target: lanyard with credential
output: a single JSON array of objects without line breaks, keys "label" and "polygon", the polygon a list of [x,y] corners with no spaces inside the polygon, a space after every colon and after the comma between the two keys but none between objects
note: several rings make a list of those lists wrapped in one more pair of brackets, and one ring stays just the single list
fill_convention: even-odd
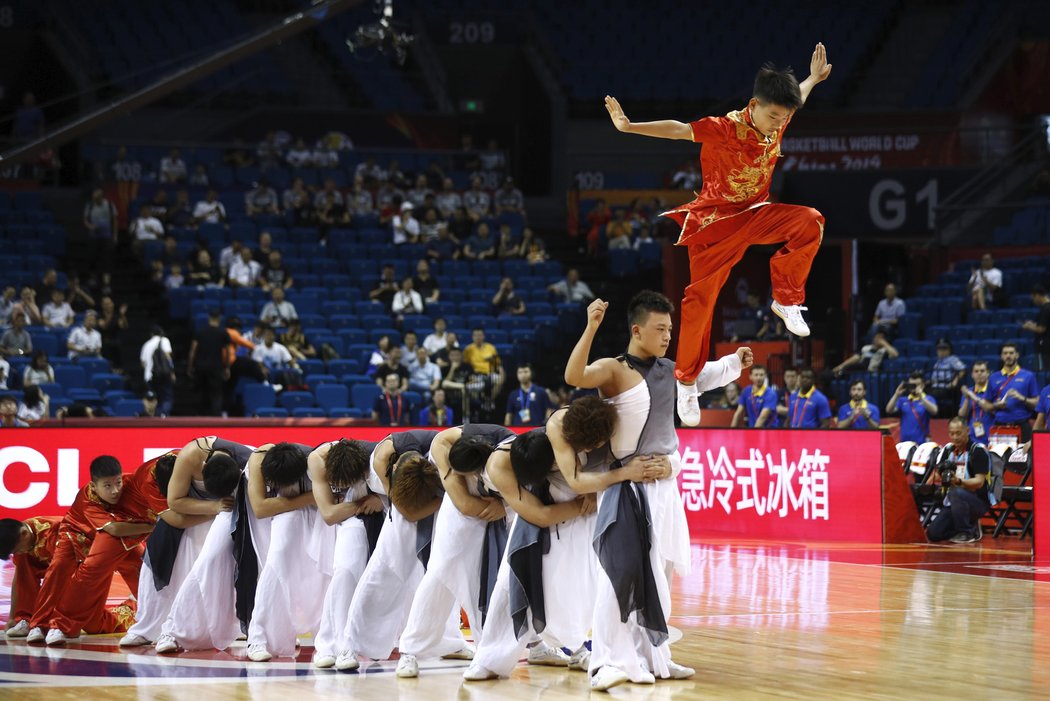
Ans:
[{"label": "lanyard with credential", "polygon": [[916,411],[915,406],[915,400],[909,400],[909,408],[911,412],[915,418],[920,428],[923,427],[923,420],[921,415]]},{"label": "lanyard with credential", "polygon": [[388,407],[390,417],[395,424],[400,424],[400,420],[402,413],[402,397],[400,393],[397,396],[397,414],[395,418],[393,404],[391,401],[390,395],[386,392],[385,397]]},{"label": "lanyard with credential", "polygon": [[806,409],[809,401],[812,396],[804,398],[806,399],[802,406],[801,413],[798,409],[800,394],[796,399],[795,410],[792,415],[791,427],[799,427],[798,420],[800,412],[801,414],[801,418],[804,419]]},{"label": "lanyard with credential", "polygon": [[522,410],[526,409],[528,405],[527,398],[526,394],[525,394],[524,390],[519,388],[519,409]]},{"label": "lanyard with credential", "polygon": [[760,415],[760,411],[758,402],[762,400],[762,396],[756,396],[753,387],[750,398],[751,412],[751,419],[753,424],[756,422]]}]

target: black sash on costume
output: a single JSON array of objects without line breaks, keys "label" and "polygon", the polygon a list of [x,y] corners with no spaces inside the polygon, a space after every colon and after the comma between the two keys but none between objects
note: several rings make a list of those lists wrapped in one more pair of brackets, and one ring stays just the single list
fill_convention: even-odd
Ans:
[{"label": "black sash on costume", "polygon": [[[527,616],[531,609],[533,630],[540,634],[546,626],[543,586],[543,556],[550,552],[550,528],[533,525],[519,515],[511,531],[508,546],[508,562],[510,569],[510,595],[509,599],[515,637],[520,640],[528,630]],[[549,482],[545,481],[541,484],[527,489],[545,505],[553,504]]]},{"label": "black sash on costume", "polygon": [[487,612],[498,574],[498,570],[506,548],[508,539],[508,530],[505,518],[487,523],[482,549],[482,558],[480,572],[479,610],[483,624],[487,616]]},{"label": "black sash on costume", "polygon": [[416,528],[416,543],[415,550],[417,559],[421,562],[425,571],[428,567],[433,537],[433,530],[435,519],[435,514],[431,514],[426,517],[415,522]]},{"label": "black sash on costume", "polygon": [[252,538],[249,517],[251,510],[247,495],[247,476],[243,471],[250,456],[254,452],[252,448],[217,437],[213,443],[211,452],[222,450],[231,454],[242,473],[235,496],[233,511],[231,515],[231,536],[233,540],[233,553],[235,561],[235,573],[234,582],[236,615],[241,625],[242,633],[246,633],[254,605],[256,589],[259,573],[259,562]]},{"label": "black sash on costume", "polygon": [[370,514],[359,514],[355,517],[362,521],[366,531],[366,535],[368,542],[368,558],[370,559],[374,551],[385,520],[384,512],[381,511]]}]

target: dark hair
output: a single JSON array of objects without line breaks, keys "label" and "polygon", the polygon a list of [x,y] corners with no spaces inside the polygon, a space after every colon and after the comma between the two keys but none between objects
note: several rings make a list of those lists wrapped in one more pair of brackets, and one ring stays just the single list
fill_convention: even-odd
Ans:
[{"label": "dark hair", "polygon": [[0,519],[0,559],[8,560],[18,544],[21,534],[22,522],[16,519],[8,518]]},{"label": "dark hair", "polygon": [[859,384],[860,385],[866,389],[866,383],[861,379],[857,379],[852,382],[849,387],[851,389],[855,386]]},{"label": "dark hair", "polygon": [[307,473],[307,458],[296,444],[286,442],[281,442],[271,447],[262,458],[261,470],[264,481],[267,485],[275,487],[283,487],[299,483]]},{"label": "dark hair", "polygon": [[177,457],[174,453],[168,453],[157,458],[153,471],[155,483],[161,495],[167,496],[168,488]]},{"label": "dark hair", "polygon": [[29,385],[24,388],[24,397],[23,401],[26,406],[30,407],[34,407],[42,403],[42,391],[38,385]]},{"label": "dark hair", "polygon": [[751,365],[750,371],[758,370],[762,370],[768,374],[768,370],[766,366],[762,364],[756,364]]},{"label": "dark hair", "polygon": [[607,442],[616,426],[617,414],[614,406],[607,403],[595,395],[587,395],[578,398],[569,404],[562,421],[562,430],[565,440],[576,450],[591,449]]},{"label": "dark hair", "polygon": [[815,378],[815,372],[812,368],[807,366],[808,367],[795,368],[795,369],[799,376],[807,373],[813,375]]},{"label": "dark hair", "polygon": [[1020,352],[1016,344],[1012,342],[1006,342],[1001,345],[1000,350],[1000,354],[1007,348],[1013,348],[1015,352]]},{"label": "dark hair", "polygon": [[391,501],[402,513],[415,511],[429,504],[441,491],[441,483],[436,466],[418,451],[408,451],[400,456],[394,465],[389,496]]},{"label": "dark hair", "polygon": [[535,429],[517,437],[510,446],[510,459],[513,472],[519,484],[527,488],[538,485],[543,483],[549,473],[554,462],[554,453],[548,437],[543,429]]},{"label": "dark hair", "polygon": [[629,301],[627,314],[628,325],[643,324],[652,312],[672,314],[674,310],[674,306],[667,297],[660,293],[650,290],[643,290],[637,294]]},{"label": "dark hair", "polygon": [[987,370],[989,365],[987,361],[985,360],[977,360],[973,362],[972,367],[971,369],[975,368],[979,365],[984,366]]},{"label": "dark hair", "polygon": [[206,461],[202,471],[205,490],[211,495],[217,498],[222,498],[231,495],[238,486],[241,475],[241,469],[231,454],[224,452],[213,452]]},{"label": "dark hair", "polygon": [[791,109],[797,109],[801,107],[803,102],[798,82],[791,68],[779,69],[772,63],[766,63],[759,70],[754,81],[753,96],[763,103],[769,103]]},{"label": "dark hair", "polygon": [[330,484],[342,487],[347,487],[364,479],[369,468],[369,453],[365,451],[360,441],[343,438],[329,447],[325,460],[326,475]]},{"label": "dark hair", "polygon": [[118,476],[122,474],[122,468],[117,458],[107,455],[101,455],[92,460],[89,468],[91,481],[95,481],[110,477]]},{"label": "dark hair", "polygon": [[915,370],[910,373],[909,377],[909,381],[918,379],[925,382],[924,373],[920,370]]},{"label": "dark hair", "polygon": [[469,437],[462,437],[453,444],[449,452],[449,463],[455,471],[463,473],[473,473],[482,471],[494,447],[484,439],[475,435]]},{"label": "dark hair", "polygon": [[947,422],[949,426],[954,423],[957,423],[966,426],[967,425],[966,421],[962,416],[957,415],[950,418]]}]

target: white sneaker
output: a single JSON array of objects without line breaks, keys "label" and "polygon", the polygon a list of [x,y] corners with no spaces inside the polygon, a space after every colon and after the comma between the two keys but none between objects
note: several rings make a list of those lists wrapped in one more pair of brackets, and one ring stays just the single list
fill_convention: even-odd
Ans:
[{"label": "white sneaker", "polygon": [[248,657],[251,661],[260,662],[265,662],[271,660],[272,656],[263,643],[255,643],[253,644],[249,644],[247,649],[248,653]]},{"label": "white sneaker", "polygon": [[605,691],[628,681],[628,676],[624,671],[616,667],[609,665],[604,665],[600,670],[591,677],[590,684],[592,690],[601,691]]},{"label": "white sneaker", "polygon": [[655,684],[656,679],[654,674],[653,674],[643,667],[639,666],[639,677],[635,680],[631,680],[633,683],[646,685]]},{"label": "white sneaker", "polygon": [[684,384],[679,381],[677,384],[677,409],[679,417],[683,426],[692,427],[698,426],[700,422],[700,410],[698,398],[699,394],[696,388],[696,384],[688,385]]},{"label": "white sneaker", "polygon": [[178,644],[174,637],[169,634],[162,634],[156,642],[154,647],[156,652],[159,654],[168,654],[177,652],[178,648]]},{"label": "white sneaker", "polygon": [[809,311],[806,306],[792,305],[784,306],[775,301],[771,305],[771,310],[784,321],[786,329],[797,336],[803,338],[810,336],[810,330],[802,316],[801,311]]},{"label": "white sneaker", "polygon": [[402,653],[399,658],[395,673],[398,678],[416,678],[419,674],[418,662],[414,655],[406,654]]},{"label": "white sneaker", "polygon": [[53,646],[63,645],[66,643],[67,639],[65,635],[61,630],[56,628],[48,631],[45,641],[46,645]]},{"label": "white sneaker", "polygon": [[695,669],[670,661],[667,663],[671,679],[686,679],[695,675]]},{"label": "white sneaker", "polygon": [[357,655],[354,651],[346,651],[337,656],[335,663],[335,668],[340,671],[352,671],[357,669],[360,665]]},{"label": "white sneaker", "polygon": [[312,658],[312,663],[315,668],[322,669],[328,669],[332,668],[336,665],[337,659],[336,657],[326,653],[315,652]]},{"label": "white sneaker", "polygon": [[7,638],[24,638],[28,635],[29,629],[29,621],[23,619],[7,630],[6,635]]},{"label": "white sneaker", "polygon": [[27,633],[26,642],[31,644],[44,642],[46,638],[46,633],[39,627],[34,627]]},{"label": "white sneaker", "polygon": [[466,681],[481,681],[497,679],[499,675],[486,669],[479,664],[473,662],[464,673],[462,678]]},{"label": "white sneaker", "polygon": [[466,660],[468,661],[473,660],[475,653],[475,648],[471,643],[466,643],[464,647],[458,651],[442,656],[442,659],[457,660]]},{"label": "white sneaker", "polygon": [[591,653],[584,645],[569,658],[567,666],[569,670],[581,671],[585,672],[589,670],[589,664]]},{"label": "white sneaker", "polygon": [[569,657],[564,651],[559,648],[544,644],[539,644],[530,649],[527,660],[528,664],[533,665],[567,667],[569,662]]},{"label": "white sneaker", "polygon": [[150,644],[150,641],[143,637],[136,634],[128,633],[119,640],[119,646],[124,647],[129,647],[142,646]]}]

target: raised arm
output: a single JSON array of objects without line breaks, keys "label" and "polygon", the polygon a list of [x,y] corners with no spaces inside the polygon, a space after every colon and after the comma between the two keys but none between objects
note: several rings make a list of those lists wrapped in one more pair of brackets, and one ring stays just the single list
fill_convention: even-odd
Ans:
[{"label": "raised arm", "polygon": [[805,103],[814,86],[828,78],[832,69],[832,65],[827,62],[826,50],[823,44],[818,42],[811,57],[810,70],[810,75],[799,84],[803,104]]},{"label": "raised arm", "polygon": [[693,141],[693,132],[690,125],[676,120],[663,120],[650,122],[632,123],[625,115],[617,99],[610,96],[605,96],[605,106],[616,129],[622,132],[638,134],[658,138]]},{"label": "raised arm", "polygon": [[593,341],[609,303],[597,298],[587,306],[587,326],[571,353],[566,365],[564,376],[565,381],[573,386],[590,389],[599,387],[611,380],[616,360],[608,358],[599,360],[592,364],[587,363]]}]

